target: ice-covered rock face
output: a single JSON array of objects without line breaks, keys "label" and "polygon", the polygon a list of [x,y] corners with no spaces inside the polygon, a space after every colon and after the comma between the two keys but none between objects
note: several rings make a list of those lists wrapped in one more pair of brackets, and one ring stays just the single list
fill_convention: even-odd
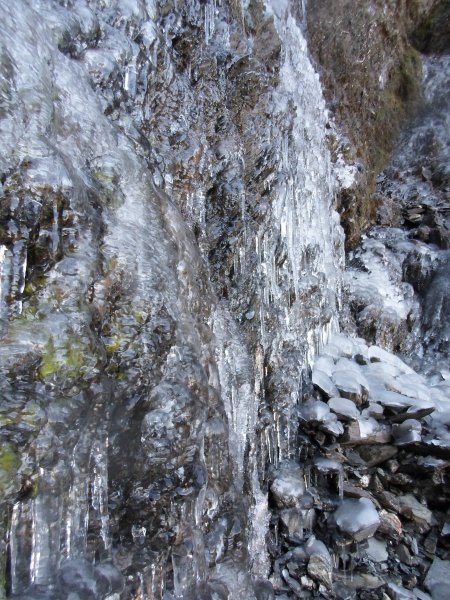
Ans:
[{"label": "ice-covered rock face", "polygon": [[[382,486],[412,486],[411,463],[399,463],[411,448],[430,455],[416,463],[421,472],[443,479],[450,445],[448,411],[448,369],[437,372],[430,382],[374,342],[393,348],[405,328],[394,334],[392,324],[418,321],[417,302],[410,285],[395,286],[403,275],[412,283],[418,266],[434,274],[429,309],[424,312],[428,346],[440,348],[447,334],[438,330],[438,315],[447,309],[441,216],[415,237],[437,240],[441,249],[425,248],[395,231],[369,237],[360,261],[372,267],[372,280],[359,272],[348,275],[361,331],[370,332],[369,343],[337,333],[344,263],[342,230],[334,206],[338,183],[347,186],[354,175],[341,156],[333,169],[326,134],[333,130],[304,35],[305,3],[272,0],[247,2],[122,0],[106,1],[0,1],[1,200],[0,213],[0,444],[0,572],[6,572],[8,594],[16,598],[134,598],[159,600],[212,598],[258,600],[331,588],[333,572],[326,515],[338,514],[340,532],[346,534],[345,503],[354,502],[362,521],[350,541],[368,535],[368,504],[393,507],[422,531],[433,522],[425,505],[431,491],[409,496],[402,487],[402,506]],[[385,536],[400,536],[401,522],[389,512],[382,521]],[[422,212],[415,209],[407,215],[409,224],[418,221]],[[419,276],[421,294],[429,280]],[[386,260],[393,266],[387,275],[383,268]],[[380,336],[370,328],[381,322]]]},{"label": "ice-covered rock face", "polygon": [[354,314],[358,331],[364,336],[385,348],[417,353],[417,366],[429,355],[431,371],[440,360],[444,369],[448,363],[449,341],[448,271],[450,239],[448,217],[449,158],[448,153],[450,66],[448,54],[436,57],[423,57],[424,105],[419,116],[403,135],[387,168],[378,178],[377,197],[379,201],[377,226],[370,228],[360,246],[350,253],[345,279],[349,287],[349,304]]},{"label": "ice-covered rock face", "polygon": [[[295,416],[308,366],[336,325],[343,262],[343,236],[333,204],[336,185],[326,139],[327,116],[319,79],[310,61],[301,21],[303,14],[295,3],[141,2],[29,2],[1,3],[2,191],[0,242],[2,401],[2,445],[1,498],[10,509],[8,586],[16,597],[59,585],[59,566],[67,563],[67,595],[78,593],[77,572],[88,590],[100,590],[97,575],[84,565],[98,559],[105,572],[111,560],[125,574],[123,594],[186,597],[214,593],[208,577],[223,578],[221,594],[254,596],[246,565],[248,546],[252,574],[264,577],[269,573],[265,539],[268,525],[267,494],[260,487],[267,465],[297,454]],[[343,433],[333,414],[322,425],[327,432]],[[216,566],[237,552],[236,569]],[[243,490],[249,491],[251,502],[241,502]]]}]

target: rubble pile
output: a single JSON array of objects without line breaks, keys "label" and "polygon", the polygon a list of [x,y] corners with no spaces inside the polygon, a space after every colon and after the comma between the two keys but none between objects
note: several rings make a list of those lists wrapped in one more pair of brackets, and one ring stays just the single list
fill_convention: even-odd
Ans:
[{"label": "rubble pile", "polygon": [[427,378],[415,372],[398,357],[376,346],[369,346],[361,339],[335,334],[313,365],[312,386],[299,409],[299,461],[284,462],[271,472],[269,494],[272,511],[270,547],[274,561],[274,570],[271,580],[277,598],[296,598],[333,597],[341,599],[359,598],[443,600],[450,596],[450,372],[443,370]]}]

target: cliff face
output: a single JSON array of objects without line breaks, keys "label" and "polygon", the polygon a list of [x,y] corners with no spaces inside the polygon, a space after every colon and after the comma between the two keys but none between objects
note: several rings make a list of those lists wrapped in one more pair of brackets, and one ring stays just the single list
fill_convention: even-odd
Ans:
[{"label": "cliff face", "polygon": [[356,6],[346,1],[331,3],[317,1],[308,6],[308,28],[311,52],[322,69],[321,75],[328,104],[338,124],[347,137],[346,154],[347,160],[357,162],[360,171],[355,186],[340,195],[340,212],[346,235],[346,247],[350,248],[356,245],[362,232],[375,220],[377,206],[373,195],[376,175],[383,169],[398,139],[400,129],[421,107],[421,58],[418,50],[443,51],[448,45],[448,8],[445,3],[432,0],[405,2],[359,2]]},{"label": "cliff face", "polygon": [[[299,405],[313,394],[310,367],[340,322],[390,349],[413,350],[377,337],[361,316],[362,306],[344,275],[344,225],[348,247],[355,247],[361,232],[378,218],[372,193],[375,177],[386,161],[401,125],[420,103],[420,57],[413,48],[439,50],[445,38],[433,25],[446,10],[444,2],[390,3],[312,2],[310,7],[296,2],[104,0],[2,3],[1,46],[2,199],[0,208],[2,444],[0,470],[4,592],[15,598],[269,598],[280,581],[278,592],[288,591],[273,564],[285,542],[278,542],[278,513],[271,517],[267,497],[273,469],[299,459]],[[331,443],[343,432],[336,423],[316,437]]]}]

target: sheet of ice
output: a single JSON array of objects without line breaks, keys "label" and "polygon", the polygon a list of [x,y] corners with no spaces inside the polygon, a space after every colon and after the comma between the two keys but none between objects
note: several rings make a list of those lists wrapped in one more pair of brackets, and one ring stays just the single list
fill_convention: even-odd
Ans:
[{"label": "sheet of ice", "polygon": [[361,351],[358,341],[355,339],[350,337],[343,333],[335,333],[330,336],[330,344],[337,348],[340,356],[350,358],[357,354]]},{"label": "sheet of ice", "polygon": [[330,376],[331,376],[333,370],[335,365],[333,358],[330,356],[325,356],[321,355],[315,360],[314,365],[314,370],[318,370]]},{"label": "sheet of ice", "polygon": [[312,381],[313,385],[317,388],[328,398],[334,396],[339,395],[338,389],[335,384],[329,376],[324,372],[320,370],[314,366],[312,373]]},{"label": "sheet of ice", "polygon": [[358,374],[362,373],[361,372],[360,365],[353,360],[349,359],[350,358],[340,357],[333,366],[333,371],[353,371]]},{"label": "sheet of ice", "polygon": [[351,420],[358,419],[361,415],[355,404],[352,400],[345,398],[337,397],[333,397],[328,401],[328,405],[333,412],[341,419],[346,420]]},{"label": "sheet of ice", "polygon": [[383,349],[378,346],[374,346],[370,346],[368,351],[371,362],[379,362],[386,363],[393,366],[397,368],[400,373],[406,374],[410,374],[414,375],[416,372],[397,356]]},{"label": "sheet of ice", "polygon": [[349,370],[345,371],[341,370],[335,370],[332,375],[332,379],[341,396],[360,402],[361,402],[363,393],[362,384],[361,386],[359,374],[353,370]]}]

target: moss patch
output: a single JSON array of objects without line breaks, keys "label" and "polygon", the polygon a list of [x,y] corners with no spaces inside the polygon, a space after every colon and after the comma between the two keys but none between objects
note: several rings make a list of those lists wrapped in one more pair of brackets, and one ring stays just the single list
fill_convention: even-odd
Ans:
[{"label": "moss patch", "polygon": [[89,369],[94,367],[97,362],[91,351],[88,341],[75,334],[67,333],[64,337],[64,343],[57,348],[53,336],[50,336],[41,353],[41,361],[38,373],[40,378],[44,380],[55,377],[62,379],[75,379],[82,378]]},{"label": "moss patch", "polygon": [[3,442],[0,446],[0,504],[4,501],[5,497],[11,493],[16,486],[15,476],[20,465],[20,458],[18,453],[12,444]]}]

